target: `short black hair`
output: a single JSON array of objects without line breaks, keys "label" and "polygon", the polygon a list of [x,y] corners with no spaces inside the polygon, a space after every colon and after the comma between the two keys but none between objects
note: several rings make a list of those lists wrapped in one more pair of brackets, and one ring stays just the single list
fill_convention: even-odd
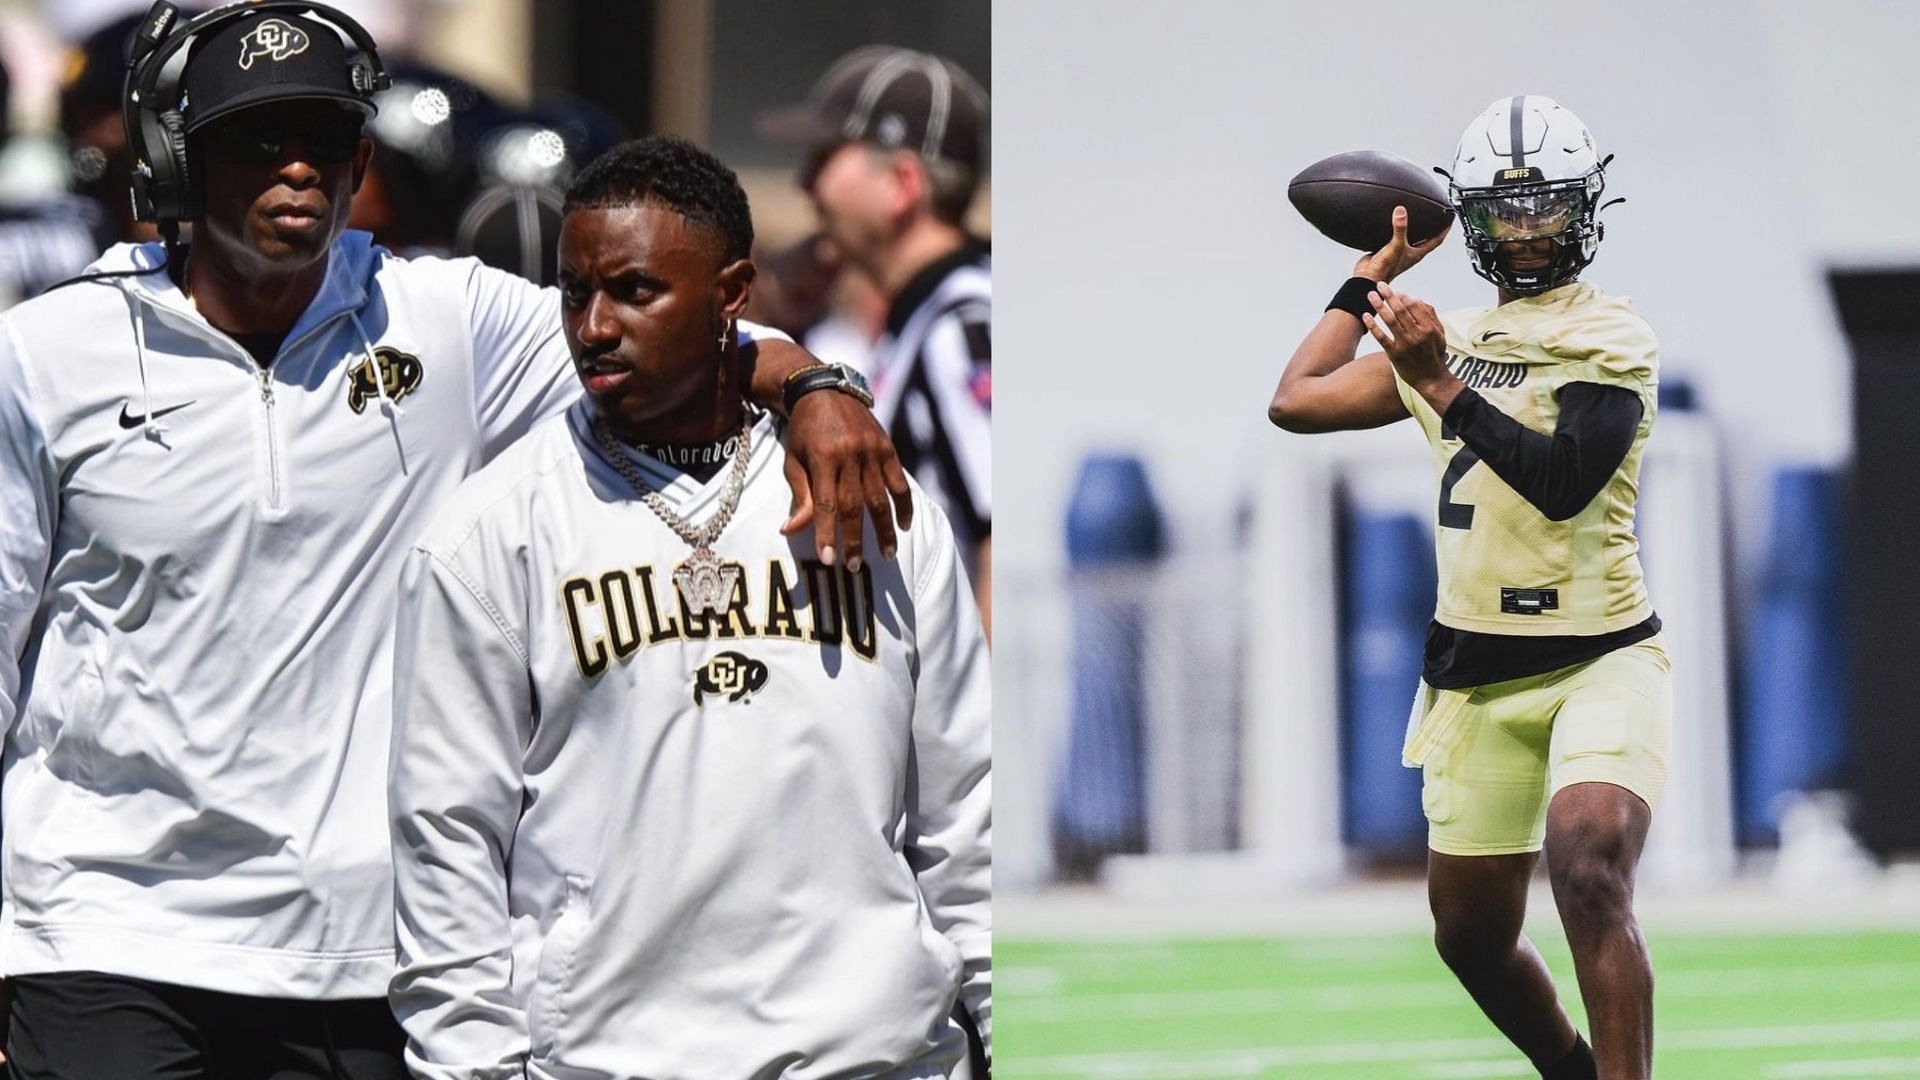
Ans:
[{"label": "short black hair", "polygon": [[574,179],[566,194],[562,213],[637,205],[652,198],[672,208],[686,218],[714,230],[724,241],[726,262],[749,258],[753,244],[753,226],[748,200],[735,173],[719,159],[687,140],[673,136],[656,135],[621,143],[594,160]]}]

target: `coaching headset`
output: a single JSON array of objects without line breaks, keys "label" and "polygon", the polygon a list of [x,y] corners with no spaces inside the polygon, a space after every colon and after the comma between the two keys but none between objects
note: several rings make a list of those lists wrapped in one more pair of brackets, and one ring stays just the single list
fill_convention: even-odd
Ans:
[{"label": "coaching headset", "polygon": [[201,185],[187,150],[186,119],[180,110],[182,89],[195,44],[233,22],[262,15],[310,16],[345,35],[354,47],[346,56],[352,92],[368,100],[392,84],[369,34],[353,19],[332,7],[306,0],[265,0],[232,4],[206,13],[179,25],[179,10],[174,4],[159,0],[143,20],[132,44],[122,104],[128,144],[134,160],[130,190],[136,219],[156,222],[170,249],[177,243],[179,223],[200,214]]}]

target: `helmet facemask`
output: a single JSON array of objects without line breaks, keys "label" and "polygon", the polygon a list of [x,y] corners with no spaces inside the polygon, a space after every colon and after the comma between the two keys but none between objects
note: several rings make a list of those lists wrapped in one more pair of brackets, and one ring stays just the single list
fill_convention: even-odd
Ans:
[{"label": "helmet facemask", "polygon": [[[1604,161],[1583,175],[1562,180],[1544,180],[1537,168],[1504,170],[1493,187],[1464,188],[1450,182],[1450,198],[1460,218],[1475,273],[1515,295],[1535,295],[1575,280],[1593,258],[1604,231],[1595,218],[1604,186]],[[1554,250],[1545,266],[1516,271],[1499,255],[1503,244],[1551,238]]]}]

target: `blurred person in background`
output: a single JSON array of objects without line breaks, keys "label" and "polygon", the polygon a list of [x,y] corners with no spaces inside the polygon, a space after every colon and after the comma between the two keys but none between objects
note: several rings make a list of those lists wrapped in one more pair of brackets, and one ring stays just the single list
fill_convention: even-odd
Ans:
[{"label": "blurred person in background", "polygon": [[876,416],[886,425],[908,469],[944,508],[956,532],[988,631],[991,627],[991,280],[989,247],[963,224],[982,177],[990,115],[989,96],[970,75],[943,57],[887,46],[868,46],[840,58],[817,82],[806,102],[762,114],[762,134],[808,150],[800,181],[815,203],[826,237],[848,265],[867,277],[887,301],[886,332],[876,351],[872,381]]},{"label": "blurred person in background", "polygon": [[378,111],[366,124],[375,149],[361,188],[355,195],[349,227],[371,232],[376,242],[405,257],[453,254],[460,212],[475,198],[482,184],[479,151],[486,135],[513,115],[507,106],[469,81],[421,63],[397,63],[390,67],[392,86],[374,96]]},{"label": "blurred person in background", "polygon": [[[760,271],[750,302],[749,314],[757,320],[780,329],[799,340],[828,315],[831,292],[844,267],[837,252],[823,234],[816,232],[784,247],[756,252],[755,261]],[[871,372],[863,365],[860,369],[871,377]]]},{"label": "blurred person in background", "polygon": [[564,190],[546,184],[498,184],[483,188],[462,214],[454,239],[454,253],[474,257],[489,265],[510,272],[542,286],[555,286],[558,239]]},{"label": "blurred person in background", "polygon": [[566,95],[549,95],[482,137],[476,154],[481,187],[461,212],[452,241],[455,254],[471,256],[545,286],[555,284],[558,238],[565,188],[580,169],[626,139],[626,131],[616,118],[592,103]]},{"label": "blurred person in background", "polygon": [[825,360],[844,362],[870,374],[875,371],[878,360],[877,353],[886,334],[889,305],[886,298],[864,273],[841,272],[834,280],[828,295],[828,307],[823,317],[806,331],[804,338],[808,349]]},{"label": "blurred person in background", "polygon": [[96,29],[69,50],[59,94],[59,123],[70,153],[73,193],[92,204],[95,222],[94,243],[96,252],[118,242],[143,242],[159,239],[152,224],[136,221],[128,194],[133,159],[128,147],[121,101],[128,57],[141,16],[131,13]]},{"label": "blurred person in background", "polygon": [[7,166],[0,170],[0,308],[10,306],[80,272],[98,251],[95,232],[102,215],[91,201],[64,192],[65,180],[56,141],[15,138],[10,125],[14,73],[0,62],[0,160]]},{"label": "blurred person in background", "polygon": [[[1428,890],[1438,952],[1483,1012],[1547,1080],[1647,1080],[1653,1067],[1653,970],[1632,906],[1637,865],[1666,779],[1673,706],[1671,661],[1643,579],[1634,527],[1641,458],[1657,412],[1658,346],[1652,330],[1628,301],[1580,279],[1598,250],[1605,166],[1584,123],[1550,98],[1522,95],[1496,100],[1462,134],[1449,179],[1474,271],[1496,286],[1496,305],[1445,313],[1388,284],[1439,247],[1446,233],[1412,246],[1405,206],[1393,210],[1391,243],[1360,261],[1287,365],[1268,409],[1272,423],[1296,434],[1368,429],[1413,417],[1429,441],[1439,487],[1435,523],[1439,591],[1402,762],[1424,770],[1422,802],[1428,821]],[[1590,1048],[1562,1005],[1550,971],[1523,929],[1529,886],[1543,849],[1594,1040]],[[1384,351],[1354,356],[1368,332]]]},{"label": "blurred person in background", "polygon": [[886,330],[887,302],[865,273],[849,272],[835,245],[822,233],[815,233],[755,260],[762,269],[750,309],[751,317],[791,334],[815,355],[827,361],[847,364],[871,378],[875,375],[876,351]]}]

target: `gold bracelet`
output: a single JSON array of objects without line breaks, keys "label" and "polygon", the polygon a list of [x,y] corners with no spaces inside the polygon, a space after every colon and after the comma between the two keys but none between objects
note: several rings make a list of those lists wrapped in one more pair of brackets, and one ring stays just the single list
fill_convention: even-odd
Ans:
[{"label": "gold bracelet", "polygon": [[802,367],[791,373],[783,380],[783,386],[790,384],[801,377],[832,367],[829,363],[815,361],[817,362]]}]

